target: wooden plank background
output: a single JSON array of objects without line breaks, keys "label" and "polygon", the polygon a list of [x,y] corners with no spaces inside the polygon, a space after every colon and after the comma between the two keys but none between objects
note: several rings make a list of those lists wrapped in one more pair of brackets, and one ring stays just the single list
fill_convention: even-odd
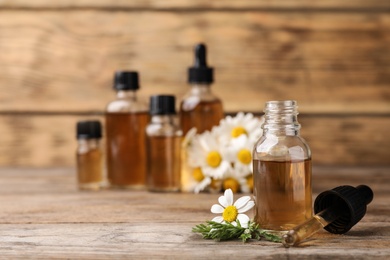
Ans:
[{"label": "wooden plank background", "polygon": [[172,0],[138,1],[47,1],[4,1],[0,2],[0,166],[52,167],[51,166],[74,166],[75,124],[78,119],[101,118],[105,105],[115,96],[111,88],[113,71],[120,69],[132,69],[141,72],[141,97],[147,99],[149,95],[157,93],[171,93],[181,97],[188,89],[186,71],[193,61],[192,54],[193,44],[204,41],[209,46],[209,62],[216,70],[214,92],[223,99],[226,112],[247,111],[261,113],[265,100],[298,99],[303,135],[312,147],[315,165],[390,165],[390,140],[388,132],[390,123],[390,1],[370,1],[286,1],[187,1]]}]

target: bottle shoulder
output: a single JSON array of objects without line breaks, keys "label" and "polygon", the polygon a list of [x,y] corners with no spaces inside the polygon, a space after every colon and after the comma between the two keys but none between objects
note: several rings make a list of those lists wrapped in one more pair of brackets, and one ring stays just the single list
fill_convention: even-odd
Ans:
[{"label": "bottle shoulder", "polygon": [[135,100],[121,99],[110,101],[106,107],[106,112],[124,112],[122,113],[131,112],[146,112],[148,111],[148,107],[146,103],[142,101]]},{"label": "bottle shoulder", "polygon": [[187,93],[183,98],[180,103],[180,110],[183,111],[189,111],[194,109],[199,105],[210,106],[210,105],[217,108],[218,107],[222,110],[222,100],[214,95],[204,94],[195,94]]},{"label": "bottle shoulder", "polygon": [[263,160],[292,161],[299,161],[309,159],[311,158],[311,151],[309,146],[305,140],[300,136],[274,136],[262,136],[254,146],[253,159]]},{"label": "bottle shoulder", "polygon": [[182,132],[179,126],[175,124],[165,123],[150,123],[146,128],[146,134],[149,136],[176,136],[178,137],[182,136]]}]

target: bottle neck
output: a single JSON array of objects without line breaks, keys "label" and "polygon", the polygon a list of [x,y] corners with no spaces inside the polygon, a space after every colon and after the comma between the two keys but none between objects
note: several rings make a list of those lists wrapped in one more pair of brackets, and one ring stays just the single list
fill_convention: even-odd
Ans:
[{"label": "bottle neck", "polygon": [[265,121],[262,127],[263,129],[263,135],[290,136],[298,136],[300,133],[300,125],[297,119],[298,112],[297,109],[297,102],[292,100],[287,101],[273,101],[267,102],[264,110],[265,114]]},{"label": "bottle neck", "polygon": [[211,88],[210,84],[206,83],[192,83],[191,86],[191,93],[196,94],[206,94],[211,93]]},{"label": "bottle neck", "polygon": [[87,152],[91,150],[100,148],[100,138],[80,138],[82,139],[78,139],[78,152],[81,153]]},{"label": "bottle neck", "polygon": [[119,99],[129,99],[135,101],[137,100],[136,90],[118,90],[116,96]]}]

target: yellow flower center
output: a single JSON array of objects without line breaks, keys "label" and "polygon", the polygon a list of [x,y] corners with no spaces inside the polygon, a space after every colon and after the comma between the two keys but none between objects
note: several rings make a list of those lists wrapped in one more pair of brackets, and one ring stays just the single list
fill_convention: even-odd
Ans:
[{"label": "yellow flower center", "polygon": [[201,182],[204,178],[204,177],[203,173],[200,167],[196,168],[195,168],[192,173],[193,177],[197,182]]},{"label": "yellow flower center", "polygon": [[223,214],[222,214],[224,221],[228,222],[232,222],[235,221],[238,215],[238,211],[236,207],[232,205],[225,208]]},{"label": "yellow flower center", "polygon": [[251,191],[253,191],[253,176],[251,175],[249,175],[246,179],[247,184]]},{"label": "yellow flower center", "polygon": [[233,193],[237,193],[239,191],[239,187],[240,187],[239,183],[236,179],[229,177],[230,178],[226,178],[223,182],[223,189],[226,190],[230,188],[231,189]]},{"label": "yellow flower center", "polygon": [[239,161],[244,164],[247,164],[251,163],[252,159],[251,152],[247,149],[242,149],[238,152],[237,156]]},{"label": "yellow flower center", "polygon": [[209,166],[214,167],[214,168],[219,166],[222,160],[222,158],[218,151],[212,151],[210,152],[209,152],[207,156],[206,161]]},{"label": "yellow flower center", "polygon": [[245,130],[246,129],[240,126],[236,126],[238,127],[233,128],[231,132],[231,136],[234,138],[238,137],[243,134],[246,134],[247,136],[247,131]]}]

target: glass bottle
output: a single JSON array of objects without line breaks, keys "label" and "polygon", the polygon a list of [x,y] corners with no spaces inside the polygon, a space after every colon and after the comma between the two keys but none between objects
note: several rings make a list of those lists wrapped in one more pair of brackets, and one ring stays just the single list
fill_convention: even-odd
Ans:
[{"label": "glass bottle", "polygon": [[297,119],[297,102],[292,100],[286,101],[270,101],[265,104],[265,121],[263,125],[263,135],[254,146],[253,159],[254,195],[256,201],[255,214],[255,222],[259,224],[261,228],[279,233],[284,233],[301,223],[312,217],[312,201],[311,178],[312,173],[311,160],[311,152],[309,146],[300,135],[300,125]]},{"label": "glass bottle", "polygon": [[206,57],[206,46],[203,44],[198,44],[195,48],[195,61],[194,66],[189,68],[188,73],[188,80],[191,85],[191,89],[184,97],[180,105],[180,123],[184,135],[193,127],[197,127],[197,133],[201,133],[207,130],[211,130],[213,126],[218,125],[220,121],[224,116],[223,108],[221,100],[212,93],[210,85],[213,81],[213,68],[207,66]]},{"label": "glass bottle", "polygon": [[102,136],[101,131],[101,125],[99,121],[81,121],[77,123],[77,129],[76,127],[77,135],[78,145],[76,154],[77,166],[78,188],[82,190],[100,190],[103,180],[103,153],[101,147],[100,141]]},{"label": "glass bottle", "polygon": [[145,130],[149,120],[148,108],[146,104],[138,100],[136,92],[139,88],[138,72],[128,71],[120,71],[115,73],[114,82],[114,88],[117,92],[116,99],[108,104],[105,115],[106,127],[107,166],[108,180],[111,187],[116,188],[139,189],[145,188],[146,176],[146,150],[145,145],[146,137]]},{"label": "glass bottle", "polygon": [[180,191],[180,157],[182,132],[180,128],[175,122],[175,97],[168,95],[157,95],[150,98],[150,109],[151,121],[146,129],[147,139],[147,162],[148,169],[147,186],[149,191],[170,192]]},{"label": "glass bottle", "polygon": [[[218,125],[220,121],[224,116],[222,101],[217,97],[213,93],[210,86],[213,81],[213,68],[207,66],[206,55],[206,46],[203,44],[199,44],[195,46],[195,61],[193,66],[188,69],[188,81],[192,87],[189,91],[183,98],[180,104],[180,123],[184,136],[191,128],[195,127],[198,134],[211,130],[214,126]],[[182,191],[191,191],[192,187],[193,169],[187,164],[187,146],[191,144],[187,140],[183,140],[182,155],[182,166],[181,173]]]}]

